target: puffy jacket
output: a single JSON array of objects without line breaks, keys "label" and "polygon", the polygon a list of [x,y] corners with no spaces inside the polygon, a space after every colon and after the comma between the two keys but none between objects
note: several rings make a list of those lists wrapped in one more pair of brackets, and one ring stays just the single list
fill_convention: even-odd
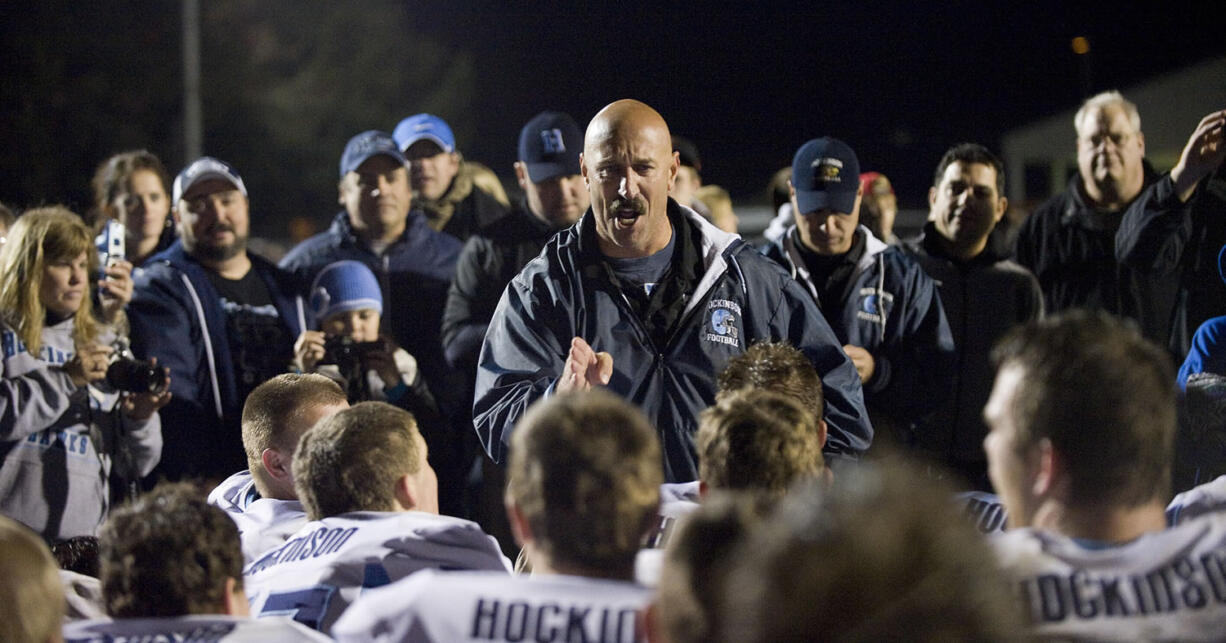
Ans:
[{"label": "puffy jacket", "polygon": [[[904,252],[879,240],[863,225],[856,232],[866,235],[865,249],[858,261],[846,290],[848,298],[841,319],[827,319],[840,344],[850,344],[869,350],[875,361],[874,374],[865,387],[864,395],[870,408],[881,409],[890,415],[895,424],[905,427],[937,408],[948,393],[954,362],[954,344],[935,284],[915,261]],[[817,291],[798,247],[798,233],[794,224],[781,238],[764,249],[764,254],[785,267],[794,278],[805,287],[815,303],[818,299]]]},{"label": "puffy jacket", "polygon": [[613,357],[613,372],[608,388],[641,407],[660,433],[666,480],[680,482],[697,479],[697,461],[693,438],[700,412],[714,402],[716,376],[731,358],[744,352],[748,344],[762,340],[788,341],[806,353],[822,377],[829,431],[827,451],[853,457],[867,449],[873,437],[856,371],[810,297],[788,275],[737,236],[720,231],[691,210],[669,200],[670,218],[698,228],[702,238],[700,251],[705,269],[666,346],[656,346],[624,295],[611,281],[596,242],[593,215],[590,209],[576,225],[557,233],[506,289],[490,323],[479,362],[474,411],[475,426],[491,458],[502,461],[512,428],[532,402],[547,394],[561,372],[573,337],[582,337],[597,351],[608,351]]},{"label": "puffy jacket", "polygon": [[[157,357],[159,364],[170,368],[172,400],[160,411],[166,428],[161,470],[172,478],[201,475],[221,478],[245,466],[246,460],[241,441],[240,421],[243,404],[226,330],[226,315],[205,268],[187,253],[179,240],[168,249],[152,257],[134,273],[134,296],[128,307],[133,352],[142,359]],[[249,253],[253,269],[262,279],[290,337],[296,337],[309,326],[301,292],[305,291],[294,277],[263,258]]]}]

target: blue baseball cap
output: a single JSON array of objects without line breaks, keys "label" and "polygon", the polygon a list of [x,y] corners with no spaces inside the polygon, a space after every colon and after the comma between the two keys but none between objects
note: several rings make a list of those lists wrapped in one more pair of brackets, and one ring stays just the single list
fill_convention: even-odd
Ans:
[{"label": "blue baseball cap", "polygon": [[368,130],[351,138],[346,145],[340,161],[340,174],[342,178],[350,172],[356,171],[360,165],[373,156],[381,154],[391,157],[402,165],[407,162],[391,136],[385,132],[376,130]]},{"label": "blue baseball cap", "polygon": [[808,141],[797,150],[792,163],[792,184],[795,190],[799,216],[827,208],[843,213],[851,213],[854,208],[859,185],[860,166],[853,150],[840,140],[828,136]]},{"label": "blue baseball cap", "polygon": [[521,129],[518,146],[518,158],[526,167],[529,178],[532,182],[537,183],[559,176],[576,175],[581,173],[579,157],[583,144],[583,136],[573,118],[564,113],[547,111],[535,116]]},{"label": "blue baseball cap", "polygon": [[452,153],[455,149],[455,138],[448,124],[439,117],[426,113],[421,113],[403,119],[395,128],[392,136],[402,152],[406,150],[413,144],[424,139],[436,143],[445,153]]},{"label": "blue baseball cap", "polygon": [[231,184],[244,196],[248,196],[247,190],[241,177],[233,167],[224,161],[208,156],[204,156],[194,161],[181,171],[175,179],[172,186],[173,199],[172,203],[177,204],[194,185],[202,181],[215,179],[225,181]]}]

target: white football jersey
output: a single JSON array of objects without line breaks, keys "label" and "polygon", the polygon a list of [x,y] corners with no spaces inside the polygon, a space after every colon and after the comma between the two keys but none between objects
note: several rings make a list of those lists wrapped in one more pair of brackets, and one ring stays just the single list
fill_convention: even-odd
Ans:
[{"label": "white football jersey", "polygon": [[208,502],[224,510],[235,522],[239,530],[245,564],[250,564],[255,557],[283,543],[308,522],[303,506],[296,500],[281,500],[261,497],[257,490],[251,472],[245,470],[232,475],[216,487],[208,496]]},{"label": "white football jersey", "polygon": [[159,641],[182,641],[218,643],[270,643],[327,642],[328,638],[288,619],[266,619],[258,620],[219,615],[194,615],[185,617],[78,621],[64,625],[63,634],[66,643],[145,643]]},{"label": "white football jersey", "polygon": [[985,534],[1004,531],[1007,526],[1007,511],[997,495],[980,491],[957,492],[954,499],[958,511],[975,526],[978,531]]},{"label": "white football jersey", "polygon": [[512,576],[483,572],[424,572],[367,594],[357,601],[333,628],[332,635],[340,642],[429,642],[448,643],[466,641],[598,641],[612,643],[629,643],[645,640],[637,626],[639,613],[652,597],[649,589],[627,582],[556,575]]},{"label": "white football jersey", "polygon": [[1226,637],[1226,515],[1210,515],[1163,531],[1148,533],[1131,542],[1116,546],[1083,542],[1049,532],[1029,528],[1006,531],[991,538],[1002,567],[1012,575],[1012,586],[1032,621],[1035,633],[1041,638],[1088,640],[1176,640],[1219,641]]},{"label": "white football jersey", "polygon": [[657,513],[656,524],[644,543],[645,548],[662,548],[666,547],[679,519],[689,514],[699,506],[700,498],[700,481],[693,481],[685,483],[663,483],[660,488],[660,505]]},{"label": "white football jersey", "polygon": [[65,621],[73,621],[106,618],[105,609],[100,580],[96,578],[67,570],[60,569],[59,576],[65,590],[66,602]]},{"label": "white football jersey", "polygon": [[260,617],[286,615],[312,628],[327,632],[343,611],[366,589],[383,586],[423,569],[464,570],[492,570],[508,574],[512,564],[502,554],[498,543],[475,523],[457,518],[412,511],[408,512],[353,512],[308,523],[285,543],[261,555],[244,570],[244,585],[254,615]]},{"label": "white football jersey", "polygon": [[1226,474],[1209,482],[1195,487],[1177,495],[1168,505],[1166,509],[1167,520],[1170,525],[1176,525],[1206,514],[1226,510]]}]

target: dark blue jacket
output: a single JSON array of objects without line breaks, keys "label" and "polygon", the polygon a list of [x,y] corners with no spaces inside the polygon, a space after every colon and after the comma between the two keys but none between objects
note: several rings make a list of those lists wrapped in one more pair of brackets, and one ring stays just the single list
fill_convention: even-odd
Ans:
[{"label": "dark blue jacket", "polygon": [[1226,312],[1226,288],[1223,284],[1219,255],[1226,238],[1226,167],[1225,163],[1198,186],[1192,198],[1186,203],[1180,201],[1169,173],[1151,184],[1134,200],[1125,213],[1115,237],[1115,256],[1121,264],[1155,278],[1168,280],[1175,298],[1171,313],[1170,336],[1166,346],[1177,359],[1183,358],[1192,347],[1192,334],[1203,323]]},{"label": "dark blue jacket", "polygon": [[[912,258],[899,248],[887,245],[874,237],[866,227],[860,226],[858,230],[867,236],[864,252],[858,262],[847,289],[848,296],[841,319],[827,320],[840,343],[858,346],[870,352],[875,360],[874,374],[865,387],[865,398],[870,407],[885,411],[899,428],[909,426],[937,408],[949,392],[954,370],[954,343],[935,283]],[[788,270],[816,303],[817,292],[797,246],[797,233],[794,225],[779,240],[766,247],[763,252]]]},{"label": "dark blue jacket", "polygon": [[368,266],[379,279],[384,302],[381,324],[383,330],[418,360],[428,383],[441,402],[447,398],[440,389],[439,374],[450,370],[443,356],[440,338],[441,315],[462,244],[456,238],[431,230],[423,216],[416,212],[409,212],[404,233],[378,256],[356,236],[346,212],[342,211],[336,216],[328,230],[304,240],[282,259],[279,266],[292,272],[309,286],[321,268],[339,260],[357,260]]},{"label": "dark blue jacket", "polygon": [[[179,240],[165,250],[152,257],[134,273],[134,296],[128,307],[133,352],[142,359],[157,357],[159,364],[170,368],[172,400],[161,412],[165,443],[160,469],[170,477],[225,475],[246,467],[239,428],[244,400],[240,398],[226,331],[225,314],[219,303],[219,296],[208,277],[204,267],[187,254]],[[249,252],[252,267],[263,280],[291,337],[297,337],[308,325],[300,281],[268,261]]]},{"label": "dark blue jacket", "polygon": [[572,338],[582,337],[597,351],[608,351],[613,357],[613,372],[608,388],[641,407],[660,433],[666,481],[681,482],[697,479],[698,469],[693,437],[700,413],[714,401],[717,375],[731,358],[744,352],[748,344],[764,340],[787,341],[806,353],[822,377],[829,433],[827,452],[855,457],[867,449],[873,437],[856,371],[813,302],[793,279],[737,236],[719,230],[692,211],[669,200],[669,208],[701,232],[703,240],[699,250],[706,268],[667,345],[657,346],[623,294],[601,268],[602,256],[595,242],[593,214],[590,209],[576,225],[557,233],[506,289],[491,320],[479,361],[473,421],[491,458],[501,462],[513,427],[529,405],[550,391],[563,368]]}]

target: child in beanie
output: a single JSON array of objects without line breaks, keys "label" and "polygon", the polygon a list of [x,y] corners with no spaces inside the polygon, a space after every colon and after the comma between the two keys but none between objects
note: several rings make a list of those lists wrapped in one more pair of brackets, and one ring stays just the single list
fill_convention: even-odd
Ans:
[{"label": "child in beanie", "polygon": [[320,324],[320,330],[303,331],[296,342],[294,368],[302,372],[316,372],[334,379],[346,390],[350,403],[365,401],[384,401],[408,410],[424,425],[432,425],[439,415],[438,409],[418,369],[416,359],[389,338],[379,334],[383,303],[380,287],[372,271],[360,261],[346,260],[333,263],[320,270],[310,290],[308,302]]}]

